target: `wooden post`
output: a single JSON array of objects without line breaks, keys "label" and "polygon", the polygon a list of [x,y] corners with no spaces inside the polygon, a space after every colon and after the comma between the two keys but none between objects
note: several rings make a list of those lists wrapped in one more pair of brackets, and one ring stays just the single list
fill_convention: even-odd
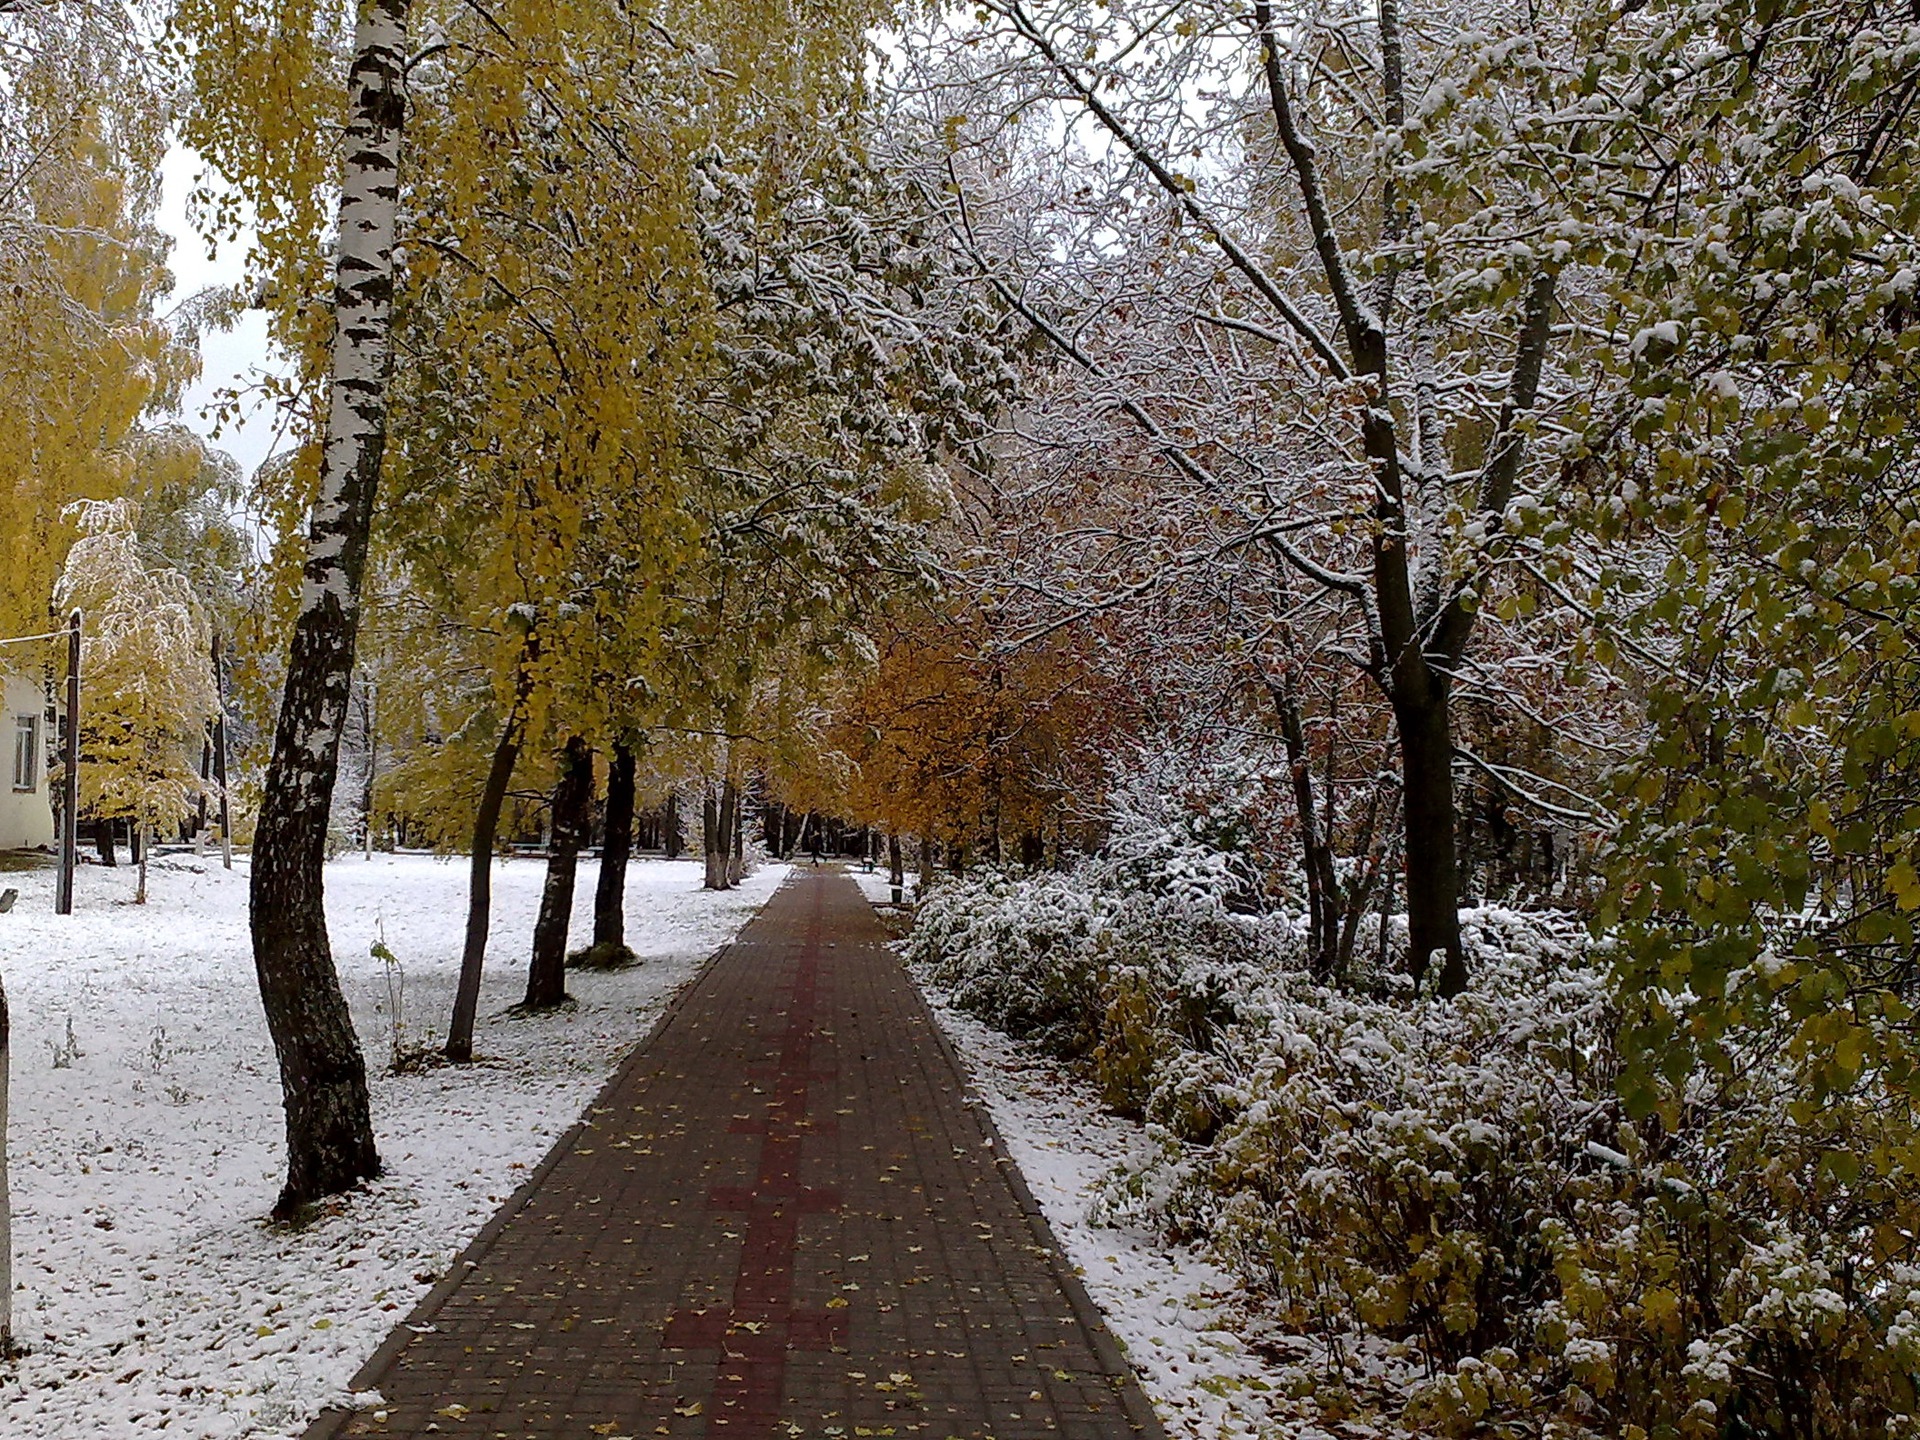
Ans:
[{"label": "wooden post", "polygon": [[69,618],[66,700],[67,726],[64,765],[60,862],[57,881],[56,913],[64,915],[73,913],[74,874],[77,861],[77,816],[79,800],[80,708],[80,668],[82,612],[75,608]]},{"label": "wooden post", "polygon": [[216,696],[219,708],[214,721],[213,750],[213,773],[218,792],[218,812],[223,854],[223,867],[232,870],[232,853],[230,801],[227,788],[227,736],[224,693],[224,678],[219,634],[213,636],[213,661]]}]

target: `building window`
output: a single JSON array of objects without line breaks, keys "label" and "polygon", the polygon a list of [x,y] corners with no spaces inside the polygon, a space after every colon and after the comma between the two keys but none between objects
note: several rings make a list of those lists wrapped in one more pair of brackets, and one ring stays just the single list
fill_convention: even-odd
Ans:
[{"label": "building window", "polygon": [[38,787],[40,766],[39,716],[31,714],[19,714],[15,716],[12,788],[18,792],[31,792]]}]

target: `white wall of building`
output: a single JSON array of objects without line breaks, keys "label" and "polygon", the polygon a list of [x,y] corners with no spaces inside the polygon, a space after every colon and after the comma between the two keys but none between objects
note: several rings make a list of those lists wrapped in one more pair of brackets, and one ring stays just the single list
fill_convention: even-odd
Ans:
[{"label": "white wall of building", "polygon": [[56,722],[49,717],[45,690],[40,682],[14,673],[0,673],[5,704],[0,710],[0,850],[54,845],[55,835],[47,772]]}]

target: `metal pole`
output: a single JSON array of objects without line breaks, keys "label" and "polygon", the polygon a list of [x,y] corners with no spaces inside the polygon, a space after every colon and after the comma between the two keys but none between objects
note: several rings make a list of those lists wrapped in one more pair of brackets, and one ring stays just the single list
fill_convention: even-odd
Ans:
[{"label": "metal pole", "polygon": [[77,861],[77,823],[79,802],[81,611],[76,608],[69,617],[66,704],[67,727],[65,751],[61,848],[57,887],[56,912],[63,915],[71,914],[73,909],[74,874]]},{"label": "metal pole", "polygon": [[218,790],[218,811],[222,843],[224,868],[232,870],[232,848],[229,797],[227,787],[227,737],[222,659],[219,633],[213,636],[212,654],[216,692],[219,708],[215,718],[213,748],[214,779]]}]

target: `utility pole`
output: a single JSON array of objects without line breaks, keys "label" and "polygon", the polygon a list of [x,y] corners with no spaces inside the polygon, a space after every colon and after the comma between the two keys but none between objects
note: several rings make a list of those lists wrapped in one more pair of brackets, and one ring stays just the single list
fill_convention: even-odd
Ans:
[{"label": "utility pole", "polygon": [[73,911],[74,872],[77,861],[77,815],[79,803],[80,704],[80,677],[82,612],[76,608],[69,616],[66,697],[67,724],[64,763],[61,847],[57,883],[56,912],[65,916]]}]

